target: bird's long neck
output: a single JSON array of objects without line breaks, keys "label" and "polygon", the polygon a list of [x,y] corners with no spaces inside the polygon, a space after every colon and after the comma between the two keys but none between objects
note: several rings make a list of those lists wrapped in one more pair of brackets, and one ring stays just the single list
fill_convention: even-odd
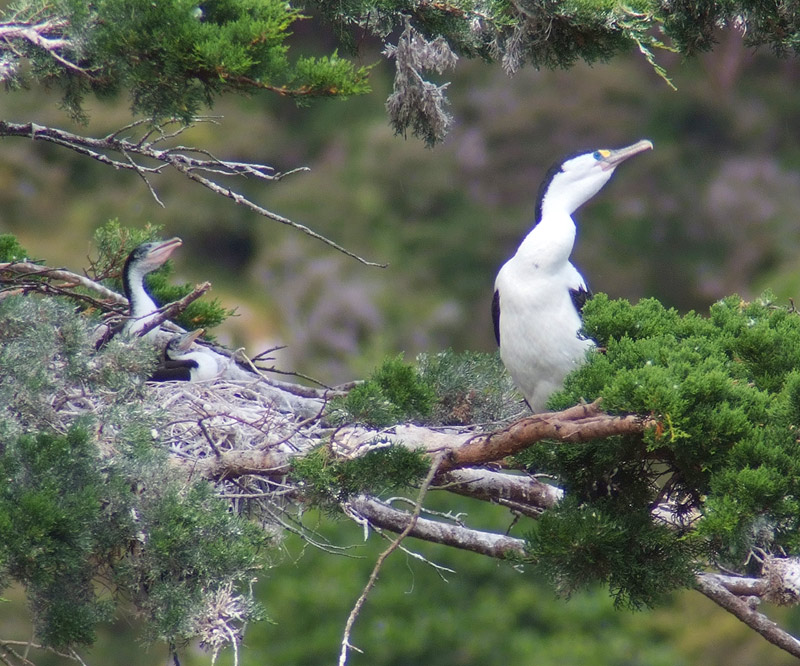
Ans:
[{"label": "bird's long neck", "polygon": [[145,273],[134,264],[126,268],[123,273],[123,287],[130,304],[131,318],[136,319],[142,317],[157,309],[157,305],[146,290],[144,281]]},{"label": "bird's long neck", "polygon": [[517,252],[517,257],[534,264],[536,268],[545,269],[551,268],[558,269],[568,261],[573,249],[576,233],[576,227],[571,215],[564,211],[544,208],[542,218],[523,241]]}]

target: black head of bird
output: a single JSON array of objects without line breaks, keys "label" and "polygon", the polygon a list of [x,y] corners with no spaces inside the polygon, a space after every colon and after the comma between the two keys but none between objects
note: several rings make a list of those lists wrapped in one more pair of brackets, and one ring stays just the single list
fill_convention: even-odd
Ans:
[{"label": "black head of bird", "polygon": [[624,161],[642,152],[653,148],[653,144],[648,140],[641,140],[632,145],[618,149],[600,149],[570,157],[558,165],[551,168],[541,186],[537,204],[536,221],[539,222],[551,209],[571,215],[575,210],[599,192],[612,176],[616,167]]},{"label": "black head of bird", "polygon": [[166,360],[178,360],[186,354],[196,340],[204,333],[204,329],[200,328],[193,331],[173,336],[165,346],[164,353]]}]

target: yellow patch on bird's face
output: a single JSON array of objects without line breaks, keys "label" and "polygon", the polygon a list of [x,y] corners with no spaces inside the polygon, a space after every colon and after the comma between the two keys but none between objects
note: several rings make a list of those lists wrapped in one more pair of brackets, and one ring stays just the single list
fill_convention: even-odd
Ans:
[{"label": "yellow patch on bird's face", "polygon": [[611,153],[610,151],[605,149],[602,149],[597,151],[603,158],[607,158]]}]

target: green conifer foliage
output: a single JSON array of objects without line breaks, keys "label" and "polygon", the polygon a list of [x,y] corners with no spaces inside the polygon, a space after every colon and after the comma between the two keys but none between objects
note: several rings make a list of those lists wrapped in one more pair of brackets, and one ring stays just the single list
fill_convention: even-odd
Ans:
[{"label": "green conifer foliage", "polygon": [[107,532],[119,532],[119,516],[114,512],[105,513],[102,506],[104,474],[96,464],[94,448],[86,429],[74,426],[66,435],[46,434],[24,435],[7,443],[0,459],[0,472],[4,481],[0,502],[0,559],[3,565],[5,586],[13,579],[27,586],[39,634],[47,644],[60,647],[94,642],[94,625],[108,617],[109,606],[92,592],[92,581],[112,555],[113,544]]},{"label": "green conifer foliage", "polygon": [[432,386],[420,376],[417,368],[404,362],[402,354],[395,357],[385,359],[369,379],[353,388],[345,397],[332,401],[329,412],[333,420],[342,423],[360,423],[375,426],[389,425],[411,420],[418,421],[423,420],[430,415],[435,397]]},{"label": "green conifer foliage", "polygon": [[415,365],[404,363],[402,355],[386,358],[368,379],[351,390],[345,397],[332,400],[328,416],[337,423],[357,423],[381,426],[411,421],[428,425],[464,425],[493,422],[505,422],[522,413],[521,399],[497,355],[471,351],[457,352],[449,349],[435,354],[420,354]]},{"label": "green conifer foliage", "polygon": [[[178,118],[187,122],[224,92],[266,89],[294,97],[345,96],[368,92],[367,71],[333,55],[317,59],[306,58],[296,65],[291,63],[286,42],[292,24],[303,16],[283,0],[212,0],[200,3],[195,0],[103,0],[91,3],[75,0],[44,1],[30,0],[15,7],[10,13],[17,22],[50,23],[49,35],[60,33],[66,43],[59,47],[60,57],[54,59],[46,49],[22,42],[20,54],[31,60],[33,77],[62,87],[65,107],[77,118],[84,118],[83,101],[88,92],[106,98],[127,92],[133,112],[155,119]],[[15,68],[16,83],[21,82],[25,75]]]},{"label": "green conifer foliage", "polygon": [[97,623],[111,619],[118,603],[132,603],[145,620],[147,635],[173,644],[196,636],[214,645],[214,632],[235,631],[237,624],[263,616],[249,591],[249,583],[261,563],[271,539],[266,531],[234,514],[206,481],[189,481],[167,464],[167,453],[158,441],[158,426],[163,415],[159,406],[149,402],[141,387],[153,364],[151,347],[114,338],[97,351],[92,342],[92,331],[100,322],[64,298],[12,295],[0,299],[0,490],[0,586],[17,582],[26,588],[38,637],[45,645],[66,648],[93,643]]},{"label": "green conifer foliage", "polygon": [[0,234],[0,262],[4,262],[23,261],[28,260],[28,253],[26,249],[20,245],[16,237],[11,234]]},{"label": "green conifer foliage", "polygon": [[375,449],[362,456],[349,460],[339,460],[334,458],[326,447],[320,447],[293,462],[292,475],[300,484],[309,502],[336,513],[340,512],[340,503],[359,493],[367,493],[375,495],[406,488],[418,482],[428,470],[430,462],[424,452],[413,451],[401,446],[391,446],[376,440],[374,444]]},{"label": "green conifer foliage", "polygon": [[459,352],[450,349],[434,354],[422,354],[417,358],[420,374],[433,388],[436,398],[428,423],[439,425],[462,425],[504,422],[524,412],[524,405],[497,353],[487,353],[468,351]]},{"label": "green conifer foliage", "polygon": [[[602,397],[605,411],[649,415],[658,423],[640,439],[619,437],[577,445],[540,445],[520,458],[535,470],[557,474],[568,498],[540,520],[531,536],[532,556],[566,593],[596,578],[608,582],[619,603],[650,604],[666,591],[691,582],[691,572],[709,562],[745,573],[752,551],[797,553],[800,524],[800,447],[795,429],[800,413],[800,316],[792,310],[772,304],[768,296],[749,304],[733,296],[712,305],[709,318],[692,313],[682,316],[650,298],[635,305],[598,294],[584,310],[585,330],[603,350],[591,353],[587,363],[568,378],[565,390],[551,398],[551,407],[559,408]],[[676,524],[654,522],[650,514],[660,504],[669,504],[681,519]]]}]

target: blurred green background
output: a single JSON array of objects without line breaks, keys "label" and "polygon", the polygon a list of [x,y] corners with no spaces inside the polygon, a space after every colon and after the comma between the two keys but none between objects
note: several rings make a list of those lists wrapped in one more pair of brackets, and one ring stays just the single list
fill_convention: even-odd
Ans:
[{"label": "blurred green background", "polygon": [[[259,217],[168,171],[151,181],[167,207],[160,209],[136,174],[118,172],[46,143],[9,138],[0,143],[0,233],[14,233],[36,257],[77,271],[86,266],[93,230],[111,217],[130,227],[155,222],[186,243],[174,259],[180,280],[214,282],[213,294],[238,313],[217,332],[222,341],[255,353],[279,343],[289,345],[277,358],[281,368],[304,372],[330,384],[365,376],[387,353],[494,348],[489,309],[495,273],[529,229],[537,187],[547,167],[565,153],[652,139],[656,149],[620,167],[610,185],[577,215],[579,234],[574,259],[593,290],[631,299],[652,295],[681,310],[705,310],[715,299],[734,292],[751,298],[769,286],[782,302],[800,295],[800,64],[745,49],[736,33],[720,33],[714,52],[689,61],[665,52],[657,55],[679,90],[673,92],[635,53],[605,65],[556,72],[525,70],[510,79],[496,66],[461,60],[448,91],[455,125],[444,145],[432,150],[392,133],[383,110],[393,74],[385,63],[374,68],[372,95],[302,107],[271,95],[227,99],[213,110],[221,120],[190,130],[180,139],[227,159],[268,163],[279,169],[312,168],[274,184],[237,180],[230,184],[273,211],[307,225],[370,260],[389,263],[388,269],[368,268],[291,229]],[[409,542],[437,562],[455,569],[444,581],[430,567],[399,553],[392,556],[356,625],[352,642],[366,654],[351,653],[351,665],[581,664],[646,666],[790,664],[791,659],[696,593],[677,594],[671,605],[644,614],[614,610],[604,589],[561,600],[527,574],[478,556]],[[367,544],[336,558],[290,539],[258,586],[272,623],[247,628],[241,664],[335,664],[345,620],[384,542],[372,534]],[[37,91],[2,94],[0,119],[56,126],[100,136],[130,122],[125,104],[89,106],[89,128],[70,125],[53,94]],[[168,661],[164,646],[142,647],[135,639],[135,618],[123,617],[86,656],[91,664],[160,664]],[[12,590],[2,621],[2,638],[29,638],[21,594]],[[361,544],[362,531],[348,522],[307,517],[338,544]],[[324,28],[308,21],[296,27],[295,45],[312,50],[329,38]],[[472,520],[503,521],[490,508],[464,504]],[[377,44],[366,43],[358,57],[363,65],[380,61]],[[207,663],[208,657],[193,648],[182,659],[184,664]],[[800,632],[800,613],[782,613],[787,628]],[[218,663],[234,663],[229,652]]]}]

